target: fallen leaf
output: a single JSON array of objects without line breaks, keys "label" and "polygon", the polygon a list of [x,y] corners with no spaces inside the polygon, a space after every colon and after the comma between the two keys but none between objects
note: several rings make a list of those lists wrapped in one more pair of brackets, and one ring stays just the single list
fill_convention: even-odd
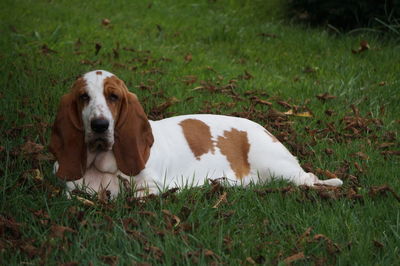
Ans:
[{"label": "fallen leaf", "polygon": [[66,232],[75,233],[77,233],[77,231],[69,227],[57,225],[52,225],[51,228],[51,236],[61,238],[63,238]]},{"label": "fallen leaf", "polygon": [[375,240],[373,240],[373,243],[375,247],[380,248],[384,248],[385,247],[383,243],[379,241]]},{"label": "fallen leaf", "polygon": [[159,261],[161,261],[163,256],[164,256],[164,252],[158,247],[154,246],[147,246],[143,249],[147,252],[151,254],[150,255]]},{"label": "fallen leaf", "polygon": [[293,111],[293,109],[291,109],[286,112],[283,113],[286,115],[291,115],[299,117],[308,117],[308,118],[312,117],[312,114],[311,113],[307,111],[307,112],[298,113]]},{"label": "fallen leaf", "polygon": [[75,196],[75,198],[86,206],[91,206],[89,207],[95,206],[95,203],[94,202],[79,196]]},{"label": "fallen leaf", "polygon": [[42,53],[46,55],[52,53],[57,53],[55,50],[51,49],[45,44],[40,47],[42,48],[40,48]]},{"label": "fallen leaf", "polygon": [[256,263],[252,257],[247,257],[246,260],[246,262],[252,265],[255,265]]},{"label": "fallen leaf", "polygon": [[238,78],[239,79],[245,80],[249,80],[255,77],[246,70],[245,71],[243,75],[239,75]]},{"label": "fallen leaf", "polygon": [[283,262],[286,264],[291,264],[293,262],[304,259],[305,257],[304,252],[299,252],[284,259]]},{"label": "fallen leaf", "polygon": [[43,174],[41,173],[39,169],[32,169],[23,173],[23,178],[27,179],[31,179],[35,181],[42,182],[43,180]]},{"label": "fallen leaf", "polygon": [[340,247],[330,239],[326,236],[322,234],[317,234],[312,238],[316,241],[318,241],[322,239],[327,243],[327,251],[331,254],[336,253],[340,251]]},{"label": "fallen leaf", "polygon": [[334,153],[333,149],[327,148],[323,151],[328,155],[332,155]]},{"label": "fallen leaf", "polygon": [[39,249],[32,245],[31,243],[27,242],[23,244],[22,244],[19,248],[28,255],[29,258],[33,258],[39,254]]},{"label": "fallen leaf", "polygon": [[173,97],[169,98],[164,102],[152,108],[149,113],[150,113],[150,115],[158,117],[158,116],[163,115],[161,114],[167,110],[165,109],[167,109],[174,104],[178,103],[179,101],[177,98]]},{"label": "fallen leaf", "polygon": [[387,155],[400,155],[400,151],[394,150],[390,150],[386,151],[382,151],[381,154],[386,156]]},{"label": "fallen leaf", "polygon": [[101,50],[102,46],[100,43],[96,43],[95,46],[95,55],[98,55],[99,51]]},{"label": "fallen leaf", "polygon": [[118,263],[118,256],[113,256],[107,255],[109,256],[101,256],[101,260],[106,264],[113,266],[117,265]]},{"label": "fallen leaf", "polygon": [[153,212],[149,211],[139,211],[138,214],[141,215],[153,217],[157,217],[157,214]]},{"label": "fallen leaf", "polygon": [[331,115],[335,114],[335,111],[331,109],[327,109],[326,111],[325,109],[325,114],[329,116],[333,116]]},{"label": "fallen leaf", "polygon": [[352,53],[355,54],[357,54],[365,51],[369,49],[370,49],[370,47],[367,41],[366,40],[362,40],[361,42],[360,40],[360,45],[357,50],[352,49]]},{"label": "fallen leaf", "polygon": [[316,73],[319,69],[318,67],[314,67],[308,66],[304,68],[303,71],[305,73]]},{"label": "fallen leaf", "polygon": [[132,228],[133,227],[138,227],[139,225],[139,223],[134,218],[130,217],[122,219],[122,223],[125,230],[128,230]]},{"label": "fallen leaf", "polygon": [[22,235],[21,234],[20,230],[21,224],[16,222],[13,217],[7,218],[2,215],[0,215],[0,229],[1,237],[4,237],[5,234],[3,233],[7,232],[13,236],[13,238],[18,238]]},{"label": "fallen leaf", "polygon": [[334,99],[337,97],[329,94],[330,93],[324,92],[326,93],[316,95],[316,97],[320,100],[325,101],[329,100]]},{"label": "fallen leaf", "polygon": [[62,266],[78,266],[79,264],[79,263],[75,261],[70,261],[72,262],[68,262],[60,264],[58,265]]},{"label": "fallen leaf", "polygon": [[286,108],[290,108],[291,110],[292,106],[292,105],[284,101],[277,101],[278,104]]},{"label": "fallen leaf", "polygon": [[27,142],[23,144],[20,148],[21,153],[25,155],[26,154],[33,154],[38,153],[44,150],[44,146],[31,141],[27,141]]},{"label": "fallen leaf", "polygon": [[108,18],[104,18],[103,20],[102,18],[101,24],[104,26],[108,26],[111,22]]},{"label": "fallen leaf", "polygon": [[364,172],[362,168],[358,162],[354,162],[354,165],[357,170],[361,173],[363,173]]},{"label": "fallen leaf", "polygon": [[219,206],[222,202],[226,203],[227,201],[227,193],[224,191],[222,195],[221,194],[219,198],[212,208],[218,208]]},{"label": "fallen leaf", "polygon": [[250,100],[253,102],[257,104],[267,105],[268,106],[272,106],[272,103],[266,100],[260,99],[260,98],[256,96],[252,96],[251,95]]},{"label": "fallen leaf", "polygon": [[166,209],[160,211],[164,214],[164,220],[168,229],[171,229],[176,227],[180,224],[181,220],[178,216],[174,215],[168,210],[164,210]]},{"label": "fallen leaf", "polygon": [[369,159],[369,156],[366,154],[362,152],[357,152],[351,155],[358,157],[362,159],[367,160]]},{"label": "fallen leaf", "polygon": [[191,62],[192,60],[192,54],[190,53],[184,56],[184,60],[187,62]]},{"label": "fallen leaf", "polygon": [[269,33],[259,33],[258,36],[266,37],[273,38],[277,38],[277,35]]},{"label": "fallen leaf", "polygon": [[99,192],[98,190],[97,197],[98,201],[103,204],[107,204],[109,201],[111,196],[111,192],[105,188],[104,189],[102,185],[100,185]]},{"label": "fallen leaf", "polygon": [[391,143],[385,142],[387,143],[382,143],[379,145],[378,146],[379,149],[384,149],[389,147],[397,145],[395,144],[397,143],[389,142]]},{"label": "fallen leaf", "polygon": [[400,203],[400,197],[394,190],[394,189],[386,185],[381,185],[383,186],[374,186],[370,188],[369,195],[372,197],[379,195],[386,195],[387,192],[393,193],[392,194]]},{"label": "fallen leaf", "polygon": [[302,235],[298,238],[296,242],[297,242],[298,245],[300,243],[304,240],[308,239],[309,235],[310,237],[311,232],[313,229],[313,227],[308,227]]}]

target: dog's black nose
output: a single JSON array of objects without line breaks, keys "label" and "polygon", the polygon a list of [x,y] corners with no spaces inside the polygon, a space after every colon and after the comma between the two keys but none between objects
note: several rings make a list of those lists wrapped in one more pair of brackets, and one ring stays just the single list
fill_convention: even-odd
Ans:
[{"label": "dog's black nose", "polygon": [[106,131],[108,129],[109,125],[109,121],[105,119],[93,119],[91,122],[91,127],[94,132],[98,133],[102,133]]}]

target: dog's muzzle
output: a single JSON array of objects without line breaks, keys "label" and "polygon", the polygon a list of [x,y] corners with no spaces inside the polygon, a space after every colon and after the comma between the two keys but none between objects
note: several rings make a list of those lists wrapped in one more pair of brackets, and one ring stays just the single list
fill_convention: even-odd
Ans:
[{"label": "dog's muzzle", "polygon": [[90,124],[93,134],[87,144],[90,151],[92,152],[101,151],[106,151],[111,149],[112,143],[111,144],[109,138],[107,135],[109,127],[110,124],[108,120],[103,118],[99,118],[97,119],[93,119]]}]

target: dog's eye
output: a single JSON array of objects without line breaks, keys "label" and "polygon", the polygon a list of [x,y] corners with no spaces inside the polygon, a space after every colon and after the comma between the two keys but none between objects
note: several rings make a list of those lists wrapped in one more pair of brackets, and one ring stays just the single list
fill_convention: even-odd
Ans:
[{"label": "dog's eye", "polygon": [[84,93],[80,95],[80,98],[81,100],[86,102],[90,100],[90,98],[88,94],[86,93]]},{"label": "dog's eye", "polygon": [[119,97],[119,96],[113,93],[112,92],[109,96],[109,100],[113,102],[118,101]]}]

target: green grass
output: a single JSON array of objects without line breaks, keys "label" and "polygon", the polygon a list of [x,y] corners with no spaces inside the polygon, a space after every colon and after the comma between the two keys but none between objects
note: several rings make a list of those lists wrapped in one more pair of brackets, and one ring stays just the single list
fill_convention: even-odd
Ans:
[{"label": "green grass", "polygon": [[[252,263],[281,264],[292,255],[304,252],[304,259],[295,260],[296,264],[390,265],[400,261],[400,203],[387,188],[373,195],[374,187],[386,184],[399,194],[399,155],[382,155],[386,151],[399,151],[400,83],[400,47],[398,43],[372,35],[331,35],[323,29],[310,29],[288,23],[282,17],[284,8],[279,1],[119,1],[111,5],[106,1],[22,1],[1,1],[0,48],[0,119],[1,123],[0,184],[0,261],[4,264],[61,264],[71,262],[96,265],[116,262],[123,265],[139,262],[155,264],[206,264],[215,262],[229,264]],[[106,69],[118,75],[139,98],[151,118],[202,112],[243,115],[264,125],[283,141],[300,160],[324,177],[321,171],[329,170],[345,180],[344,189],[337,191],[316,191],[293,187],[287,194],[279,190],[289,184],[279,182],[243,188],[216,189],[213,185],[189,189],[164,197],[151,197],[143,201],[136,200],[127,192],[111,203],[94,200],[95,206],[87,206],[76,200],[68,200],[62,192],[62,183],[51,174],[52,162],[43,148],[48,144],[50,129],[60,97],[64,94],[77,76],[93,69]],[[299,112],[312,111],[313,117],[288,116],[281,118],[285,125],[278,125],[270,110],[289,111],[279,101],[298,106]],[[180,100],[160,114],[153,109],[173,97]],[[357,49],[361,40],[368,40],[371,49],[359,54],[352,54],[351,49]],[[252,105],[251,96],[269,101],[274,105]],[[234,91],[242,100],[235,98],[221,88],[234,83]],[[315,96],[327,92],[337,97],[323,102]],[[347,130],[345,116],[362,123]],[[31,148],[21,149],[29,141],[39,144],[37,154]],[[212,93],[206,89],[192,90],[206,83],[217,89]],[[225,191],[228,199],[216,208],[212,208]],[[105,27],[100,21],[106,17],[112,22]],[[102,45],[99,53],[95,56],[95,43]],[[39,169],[39,175],[37,179],[32,169]],[[358,197],[345,194],[350,192],[359,193]],[[389,148],[382,148],[382,143],[390,143]],[[334,112],[331,116],[325,114],[326,109]],[[334,152],[328,156],[325,149],[330,149]],[[328,124],[336,130],[326,131]],[[253,78],[242,78],[248,72]],[[259,33],[274,34],[270,38]],[[190,53],[192,61],[184,59]],[[356,156],[357,151],[367,155]]]}]

